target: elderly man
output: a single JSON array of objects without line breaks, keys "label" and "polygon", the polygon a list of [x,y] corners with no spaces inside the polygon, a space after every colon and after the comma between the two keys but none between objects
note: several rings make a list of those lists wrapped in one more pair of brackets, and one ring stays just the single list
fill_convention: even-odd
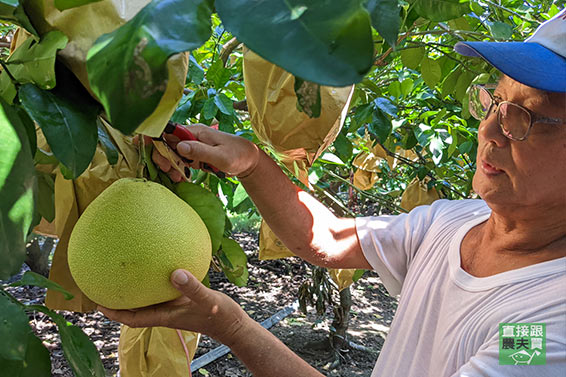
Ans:
[{"label": "elderly man", "polygon": [[[470,112],[481,121],[478,134],[477,170],[472,185],[482,200],[438,201],[429,206],[418,207],[408,214],[350,219],[338,218],[323,205],[293,185],[270,158],[247,140],[202,126],[190,127],[199,140],[179,143],[176,149],[198,167],[201,162],[209,163],[239,178],[269,225],[283,242],[300,257],[316,265],[335,268],[375,269],[391,294],[401,294],[398,310],[372,376],[563,376],[566,371],[566,131],[566,13],[562,13],[539,28],[530,40],[522,43],[460,43],[456,47],[457,52],[486,59],[504,74],[494,91],[488,86],[473,86],[470,95]],[[179,300],[136,311],[115,311],[101,308],[109,317],[132,326],[166,326],[205,333],[228,345],[256,376],[316,376],[320,374],[249,317],[231,299],[202,285],[186,271],[178,270],[172,274],[172,284],[184,294]],[[510,339],[516,336],[531,337],[532,333],[516,334],[512,324],[537,324],[533,328],[541,341],[529,343],[523,340],[512,360],[527,363],[546,348],[545,365],[500,365],[500,324],[508,325],[503,334]],[[155,161],[167,172],[168,162],[156,154]]]}]

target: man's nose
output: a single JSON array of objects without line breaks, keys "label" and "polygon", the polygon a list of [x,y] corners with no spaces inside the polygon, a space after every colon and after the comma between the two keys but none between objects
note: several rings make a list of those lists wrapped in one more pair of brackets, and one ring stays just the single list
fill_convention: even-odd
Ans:
[{"label": "man's nose", "polygon": [[494,143],[498,147],[504,147],[509,140],[504,134],[499,124],[497,112],[492,110],[489,114],[487,118],[481,121],[478,131],[479,136],[480,140],[484,140],[486,142]]}]

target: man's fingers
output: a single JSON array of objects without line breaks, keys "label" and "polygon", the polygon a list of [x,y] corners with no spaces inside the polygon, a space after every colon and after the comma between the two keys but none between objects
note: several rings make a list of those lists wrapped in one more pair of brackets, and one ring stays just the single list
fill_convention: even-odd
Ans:
[{"label": "man's fingers", "polygon": [[161,170],[165,172],[169,172],[170,169],[171,171],[171,165],[170,161],[159,153],[156,148],[154,148],[152,154],[152,159],[158,166]]},{"label": "man's fingers", "polygon": [[186,127],[198,140],[209,145],[215,145],[222,144],[228,134],[222,132],[214,129],[208,126],[200,124],[194,124]]},{"label": "man's fingers", "polygon": [[145,145],[149,145],[152,141],[152,138],[148,136],[139,134],[134,137],[133,136],[132,142],[133,140],[134,145],[139,146],[139,138],[143,136]]},{"label": "man's fingers", "polygon": [[203,162],[217,167],[223,171],[226,167],[227,163],[225,157],[219,152],[219,148],[210,145],[200,141],[183,141],[177,144],[177,152],[182,156],[190,160]]},{"label": "man's fingers", "polygon": [[183,179],[181,175],[178,170],[172,169],[169,173],[169,175],[172,181],[177,183],[181,181]]},{"label": "man's fingers", "polygon": [[143,327],[164,326],[162,313],[154,308],[139,309],[135,311],[127,310],[116,310],[98,306],[98,308],[105,316],[114,321],[122,323],[132,328]]},{"label": "man's fingers", "polygon": [[182,269],[178,269],[173,272],[171,276],[171,280],[174,286],[180,291],[187,297],[197,302],[207,298],[209,294],[208,289],[189,272]]}]

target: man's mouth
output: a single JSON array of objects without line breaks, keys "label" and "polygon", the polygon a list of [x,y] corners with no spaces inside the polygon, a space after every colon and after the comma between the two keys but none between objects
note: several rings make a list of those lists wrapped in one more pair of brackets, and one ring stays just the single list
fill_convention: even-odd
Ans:
[{"label": "man's mouth", "polygon": [[488,175],[498,175],[504,173],[504,171],[500,169],[499,169],[493,165],[482,160],[480,165],[482,170]]}]

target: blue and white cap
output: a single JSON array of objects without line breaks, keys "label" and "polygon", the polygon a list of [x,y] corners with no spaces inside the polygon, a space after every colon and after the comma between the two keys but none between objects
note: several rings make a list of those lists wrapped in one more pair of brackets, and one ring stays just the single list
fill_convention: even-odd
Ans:
[{"label": "blue and white cap", "polygon": [[458,42],[454,48],[456,52],[466,56],[477,56],[481,57],[509,77],[525,85],[546,91],[559,92],[566,92],[566,8],[551,19],[545,22],[527,39],[523,42]]}]

